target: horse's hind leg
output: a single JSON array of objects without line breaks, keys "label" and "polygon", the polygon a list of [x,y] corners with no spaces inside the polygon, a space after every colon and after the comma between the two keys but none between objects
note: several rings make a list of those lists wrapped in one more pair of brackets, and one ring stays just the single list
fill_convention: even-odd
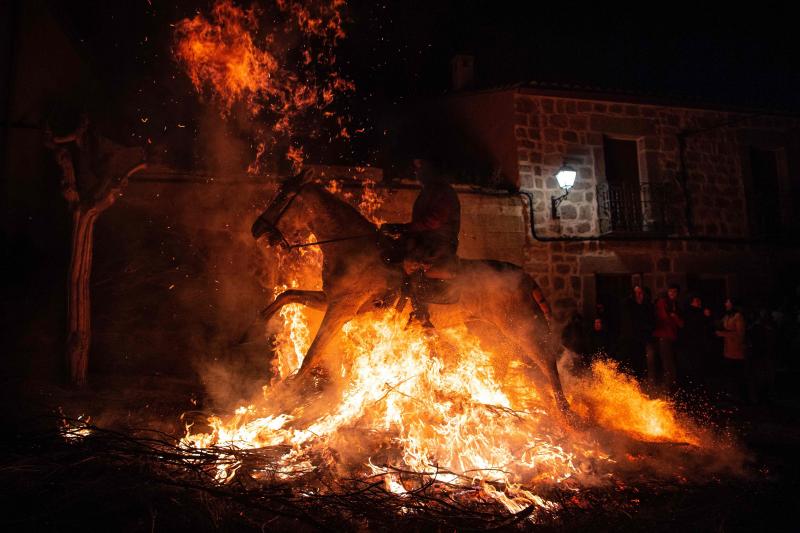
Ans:
[{"label": "horse's hind leg", "polygon": [[498,325],[503,333],[528,352],[528,356],[534,361],[541,371],[549,380],[556,404],[560,411],[570,419],[573,415],[563,390],[557,367],[557,349],[553,345],[552,334],[542,317],[529,316],[521,320],[506,321]]},{"label": "horse's hind leg", "polygon": [[278,295],[272,303],[261,311],[260,315],[266,322],[284,306],[293,303],[298,303],[316,310],[323,310],[327,304],[325,293],[321,291],[317,291],[290,289]]}]

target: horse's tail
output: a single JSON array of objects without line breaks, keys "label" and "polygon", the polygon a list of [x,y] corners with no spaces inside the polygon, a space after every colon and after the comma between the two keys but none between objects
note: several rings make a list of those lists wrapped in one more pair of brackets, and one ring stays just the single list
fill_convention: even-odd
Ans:
[{"label": "horse's tail", "polygon": [[536,282],[531,279],[531,283],[530,294],[546,321],[550,328],[552,325],[552,315],[551,308],[543,292]]},{"label": "horse's tail", "polygon": [[538,285],[534,283],[531,293],[533,300],[539,308],[539,309],[547,320],[549,323],[551,316],[550,305],[547,301],[542,290]]}]

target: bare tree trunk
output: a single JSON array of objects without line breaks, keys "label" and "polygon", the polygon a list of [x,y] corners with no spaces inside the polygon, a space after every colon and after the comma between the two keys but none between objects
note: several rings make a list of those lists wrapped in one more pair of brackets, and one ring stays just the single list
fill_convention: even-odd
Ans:
[{"label": "bare tree trunk", "polygon": [[80,208],[73,211],[73,224],[71,258],[68,276],[67,296],[68,302],[68,332],[66,356],[71,381],[77,385],[85,385],[87,381],[88,359],[91,337],[91,320],[90,282],[93,248],[93,231],[98,212],[95,208],[84,209]]},{"label": "bare tree trunk", "polygon": [[[84,117],[75,132],[67,136],[55,138],[48,129],[44,143],[54,151],[57,162],[62,170],[62,193],[69,206],[73,219],[71,255],[67,286],[67,312],[68,332],[66,355],[70,378],[73,384],[81,386],[87,384],[89,353],[91,341],[91,319],[90,280],[92,267],[94,226],[98,215],[113,204],[131,175],[146,168],[146,164],[140,162],[143,156],[141,149],[120,147],[102,139],[97,145],[105,151],[101,154],[91,153],[92,144],[84,141],[89,127],[88,118]],[[74,144],[85,161],[84,170],[88,169],[99,175],[100,179],[94,190],[89,190],[86,184],[87,176],[83,174],[77,175],[71,152],[63,145]]]}]

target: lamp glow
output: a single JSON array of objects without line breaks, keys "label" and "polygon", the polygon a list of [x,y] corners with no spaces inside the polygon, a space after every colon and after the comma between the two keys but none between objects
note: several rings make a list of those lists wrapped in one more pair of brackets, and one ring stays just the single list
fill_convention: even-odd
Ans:
[{"label": "lamp glow", "polygon": [[559,185],[562,189],[569,190],[574,184],[576,178],[577,172],[573,169],[565,165],[558,170],[555,177]]},{"label": "lamp glow", "polygon": [[559,218],[558,208],[562,201],[566,198],[574,184],[577,174],[576,170],[564,163],[555,174],[556,179],[560,188],[564,189],[564,194],[558,197],[551,197],[551,218],[554,220]]}]

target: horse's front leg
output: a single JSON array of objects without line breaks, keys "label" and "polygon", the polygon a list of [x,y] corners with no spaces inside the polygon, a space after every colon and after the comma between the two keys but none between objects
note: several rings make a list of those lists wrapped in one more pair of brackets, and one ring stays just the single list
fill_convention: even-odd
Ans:
[{"label": "horse's front leg", "polygon": [[261,311],[260,315],[265,321],[269,321],[283,306],[294,303],[298,303],[316,310],[324,310],[327,304],[327,299],[323,291],[316,291],[292,289],[285,291],[278,295],[272,303]]},{"label": "horse's front leg", "polygon": [[[314,368],[319,366],[323,361],[323,357],[333,341],[339,333],[344,324],[355,316],[363,301],[359,298],[345,301],[341,300],[329,302],[328,306],[318,331],[302,362],[298,375],[306,375]],[[332,361],[324,361],[328,371],[334,370]]]}]

